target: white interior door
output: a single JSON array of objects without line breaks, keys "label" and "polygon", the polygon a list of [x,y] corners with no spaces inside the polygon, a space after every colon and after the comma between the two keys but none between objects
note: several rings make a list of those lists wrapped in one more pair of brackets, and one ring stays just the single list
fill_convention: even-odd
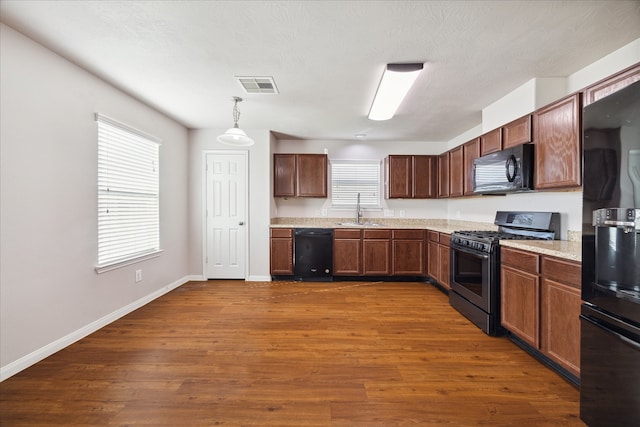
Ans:
[{"label": "white interior door", "polygon": [[207,279],[244,279],[246,270],[247,196],[247,152],[242,153],[224,153],[206,154],[206,240],[205,271]]}]

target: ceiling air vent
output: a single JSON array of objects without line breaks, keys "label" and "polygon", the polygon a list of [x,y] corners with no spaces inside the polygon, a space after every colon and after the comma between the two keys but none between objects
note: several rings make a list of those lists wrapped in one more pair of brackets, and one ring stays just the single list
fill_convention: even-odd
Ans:
[{"label": "ceiling air vent", "polygon": [[255,77],[235,76],[235,78],[245,90],[247,93],[270,94],[275,94],[279,93],[275,83],[272,77]]}]

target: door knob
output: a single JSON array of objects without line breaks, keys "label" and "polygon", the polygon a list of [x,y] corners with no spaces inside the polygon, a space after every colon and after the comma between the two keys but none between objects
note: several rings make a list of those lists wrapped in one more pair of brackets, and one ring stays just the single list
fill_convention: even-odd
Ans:
[{"label": "door knob", "polygon": [[238,224],[241,226],[244,225],[244,221],[240,221]]}]

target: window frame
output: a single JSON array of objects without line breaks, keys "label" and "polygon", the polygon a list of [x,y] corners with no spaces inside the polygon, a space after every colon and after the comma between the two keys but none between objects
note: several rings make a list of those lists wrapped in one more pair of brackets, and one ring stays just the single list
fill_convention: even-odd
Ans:
[{"label": "window frame", "polygon": [[[99,113],[95,113],[95,120],[97,124],[97,260],[95,269],[97,274],[156,257],[162,254],[160,232],[160,139]],[[145,163],[152,166],[146,169]]]},{"label": "window frame", "polygon": [[[330,161],[330,195],[331,209],[337,210],[341,209],[348,210],[352,209],[356,207],[356,196],[359,191],[361,194],[361,208],[364,210],[377,210],[382,209],[382,160],[358,160],[334,159]],[[354,167],[361,165],[375,166],[376,177],[375,178],[375,195],[363,197],[362,193],[366,193],[371,191],[373,186],[365,187],[358,191],[357,189],[352,192],[353,196],[345,202],[341,203],[336,203],[336,199],[337,195],[335,189],[336,170],[334,170],[334,166],[339,166],[344,167]],[[375,204],[367,201],[375,197]],[[345,185],[350,185],[347,179]],[[343,194],[340,198],[344,198]],[[357,188],[357,182],[355,185]]]}]

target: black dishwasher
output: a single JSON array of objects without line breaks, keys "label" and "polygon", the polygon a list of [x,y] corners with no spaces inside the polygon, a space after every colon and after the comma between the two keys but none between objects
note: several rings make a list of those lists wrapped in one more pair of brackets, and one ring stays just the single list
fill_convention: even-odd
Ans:
[{"label": "black dishwasher", "polygon": [[322,228],[301,228],[294,231],[295,240],[294,245],[294,280],[303,281],[333,281],[332,267],[333,261],[333,230]]}]

